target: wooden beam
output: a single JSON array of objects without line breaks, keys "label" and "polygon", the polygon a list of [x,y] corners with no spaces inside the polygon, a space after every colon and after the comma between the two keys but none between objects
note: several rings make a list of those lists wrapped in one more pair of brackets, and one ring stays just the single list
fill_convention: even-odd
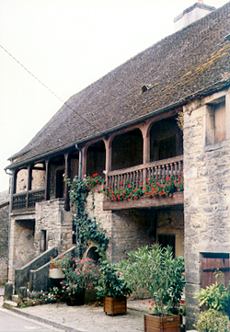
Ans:
[{"label": "wooden beam", "polygon": [[49,187],[50,183],[49,174],[50,173],[49,170],[49,160],[46,160],[45,163],[45,168],[46,172],[45,177],[45,200],[49,200],[50,196],[50,192]]},{"label": "wooden beam", "polygon": [[64,190],[64,201],[65,199],[64,207],[66,211],[69,211],[70,209],[69,189],[69,188],[67,179],[68,180],[70,177],[70,160],[69,155],[67,152],[64,156],[65,162],[65,173]]}]

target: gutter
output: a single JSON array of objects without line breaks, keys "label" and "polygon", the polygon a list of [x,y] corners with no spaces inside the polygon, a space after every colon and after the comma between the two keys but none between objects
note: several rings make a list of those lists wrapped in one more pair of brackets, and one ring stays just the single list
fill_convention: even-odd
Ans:
[{"label": "gutter", "polygon": [[182,106],[188,102],[196,98],[201,98],[229,87],[230,85],[230,79],[226,81],[220,81],[216,83],[212,86],[204,90],[200,90],[193,94],[185,97],[179,101],[173,104],[171,104],[165,107],[151,112],[138,118],[119,125],[113,127],[109,129],[89,137],[80,140],[75,142],[70,145],[67,145],[63,147],[52,150],[43,154],[38,155],[26,160],[17,163],[17,162],[12,165],[7,166],[4,170],[9,170],[14,169],[21,166],[25,166],[25,165],[35,161],[38,162],[42,159],[49,157],[59,152],[63,153],[71,148],[76,149],[76,145],[79,150],[79,146],[90,141],[107,135],[124,128],[137,124],[146,120],[154,116]]}]

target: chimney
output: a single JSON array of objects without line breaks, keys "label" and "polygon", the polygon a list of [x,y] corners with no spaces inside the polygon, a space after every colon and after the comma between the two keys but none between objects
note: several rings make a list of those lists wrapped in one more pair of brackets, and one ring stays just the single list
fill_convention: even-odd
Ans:
[{"label": "chimney", "polygon": [[184,28],[189,25],[205,16],[216,9],[215,7],[204,4],[202,0],[200,0],[197,2],[183,11],[183,12],[174,19],[175,31],[177,31]]}]

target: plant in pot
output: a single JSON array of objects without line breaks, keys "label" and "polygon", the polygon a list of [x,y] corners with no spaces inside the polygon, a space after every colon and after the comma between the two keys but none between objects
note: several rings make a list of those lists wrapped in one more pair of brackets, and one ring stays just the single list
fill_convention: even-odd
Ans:
[{"label": "plant in pot", "polygon": [[61,286],[63,294],[64,299],[68,305],[80,305],[84,304],[85,290],[93,288],[97,282],[98,278],[98,268],[92,259],[88,258],[76,259],[78,258],[65,258],[62,263],[64,275],[65,275],[65,279],[61,282]]},{"label": "plant in pot", "polygon": [[96,288],[97,290],[97,296],[100,298],[104,298],[104,312],[108,315],[127,314],[127,296],[130,295],[131,291],[124,279],[121,273],[116,269],[114,265],[105,260],[100,262],[100,275],[98,285]]},{"label": "plant in pot", "polygon": [[63,272],[62,269],[62,259],[60,258],[51,258],[50,262],[49,271],[49,278],[54,279],[63,279],[65,277]]},{"label": "plant in pot", "polygon": [[150,314],[144,316],[145,332],[151,332],[164,331],[173,332],[180,331],[180,318],[179,314],[180,308],[180,302],[185,284],[184,271],[184,261],[182,257],[178,257],[174,258],[170,247],[164,248],[158,245],[154,245],[152,246],[146,246],[128,254],[128,259],[121,262],[120,265],[124,274],[125,279],[134,292],[138,289],[145,289],[150,297],[152,298],[153,305],[151,308]]}]

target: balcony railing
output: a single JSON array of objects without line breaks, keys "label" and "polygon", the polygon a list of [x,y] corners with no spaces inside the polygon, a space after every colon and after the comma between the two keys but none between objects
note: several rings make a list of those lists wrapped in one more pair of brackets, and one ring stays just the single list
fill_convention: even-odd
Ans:
[{"label": "balcony railing", "polygon": [[158,180],[164,180],[168,176],[183,177],[183,156],[178,156],[171,158],[149,163],[128,168],[109,172],[108,177],[107,187],[114,191],[117,190],[123,189],[128,183],[132,183],[132,186],[137,189],[144,186],[147,183],[153,179]]},{"label": "balcony railing", "polygon": [[39,202],[45,199],[45,190],[43,189],[41,190],[33,190],[16,194],[13,195],[12,210],[21,209],[32,208],[34,207],[36,202]]}]

